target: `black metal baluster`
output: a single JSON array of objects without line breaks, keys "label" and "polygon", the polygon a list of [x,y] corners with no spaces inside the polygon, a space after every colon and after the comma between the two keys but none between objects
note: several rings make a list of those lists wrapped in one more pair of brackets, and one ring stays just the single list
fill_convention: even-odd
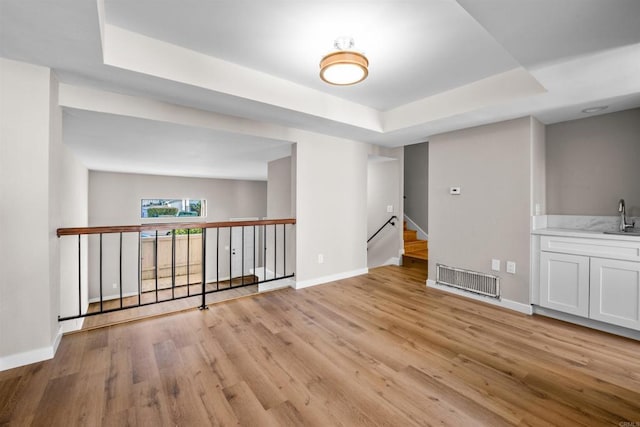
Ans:
[{"label": "black metal baluster", "polygon": [[284,276],[287,276],[286,269],[286,260],[287,256],[286,249],[286,224],[283,224],[283,272]]},{"label": "black metal baluster", "polygon": [[172,271],[172,286],[171,293],[172,295],[171,300],[175,299],[175,283],[176,277],[175,270],[176,256],[175,258],[176,236],[176,230],[172,228],[172,267],[171,265]]},{"label": "black metal baluster", "polygon": [[155,298],[156,304],[158,301],[158,277],[159,273],[158,266],[158,231],[156,228],[155,233],[154,249],[155,279]]},{"label": "black metal baluster", "polygon": [[104,311],[103,310],[103,235],[104,234],[100,233],[99,240],[99,275],[100,273],[99,282],[100,290],[99,294],[100,300],[100,312]]},{"label": "black metal baluster", "polygon": [[277,276],[277,224],[273,224],[274,234],[274,280]]},{"label": "black metal baluster", "polygon": [[122,269],[122,252],[123,234],[121,231],[119,234],[119,290],[120,308],[124,307],[123,306],[123,290]]},{"label": "black metal baluster", "polygon": [[263,270],[264,274],[263,281],[267,281],[267,272],[266,268],[267,260],[266,255],[267,251],[266,240],[267,242],[266,228],[266,224],[263,224],[263,246],[264,250],[263,257]]},{"label": "black metal baluster", "polygon": [[209,308],[206,305],[206,294],[205,290],[206,284],[206,228],[202,228],[202,293],[201,291],[202,301],[201,306],[198,308],[201,310],[205,310]]},{"label": "black metal baluster", "polygon": [[229,229],[230,242],[229,249],[230,256],[229,257],[229,288],[233,287],[232,286],[232,266],[233,250],[232,235],[232,231],[233,227],[230,226]]},{"label": "black metal baluster", "polygon": [[244,286],[244,234],[245,228],[246,227],[242,226],[241,237],[242,241],[241,248],[242,251],[241,256],[241,286]]},{"label": "black metal baluster", "polygon": [[190,296],[190,230],[191,229],[187,228],[187,296]]},{"label": "black metal baluster", "polygon": [[139,230],[138,235],[138,304],[136,305],[140,306],[141,304],[142,282],[142,269],[141,248],[141,233]]},{"label": "black metal baluster", "polygon": [[253,228],[253,248],[252,252],[253,262],[252,283],[256,283],[256,247],[257,249],[256,242],[256,227],[254,223]]},{"label": "black metal baluster", "polygon": [[219,237],[220,231],[219,227],[216,227],[216,290],[220,289],[219,288]]},{"label": "black metal baluster", "polygon": [[82,278],[81,273],[81,265],[82,261],[81,252],[81,236],[82,235],[78,234],[78,293],[79,291],[78,298],[78,316],[82,316],[82,301],[81,292],[82,294],[81,287]]}]

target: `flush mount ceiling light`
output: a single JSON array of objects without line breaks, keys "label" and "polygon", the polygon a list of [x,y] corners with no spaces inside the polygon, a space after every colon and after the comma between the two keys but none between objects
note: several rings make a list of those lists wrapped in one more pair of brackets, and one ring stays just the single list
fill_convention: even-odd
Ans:
[{"label": "flush mount ceiling light", "polygon": [[598,107],[594,107],[583,109],[582,112],[588,114],[599,112],[604,110],[608,108],[608,106],[596,106]]},{"label": "flush mount ceiling light", "polygon": [[351,50],[355,44],[351,37],[340,37],[335,40],[334,45],[337,51],[330,53],[323,57],[320,63],[320,78],[327,83],[341,86],[352,85],[363,81],[368,75],[368,67],[369,63],[366,57],[362,53]]}]

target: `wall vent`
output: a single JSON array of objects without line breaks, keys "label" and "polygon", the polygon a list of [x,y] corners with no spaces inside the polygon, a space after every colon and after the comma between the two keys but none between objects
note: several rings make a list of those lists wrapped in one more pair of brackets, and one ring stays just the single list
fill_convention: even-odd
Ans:
[{"label": "wall vent", "polygon": [[436,264],[436,283],[453,287],[479,294],[496,298],[500,297],[499,281],[498,277],[482,273],[447,266],[440,264]]}]

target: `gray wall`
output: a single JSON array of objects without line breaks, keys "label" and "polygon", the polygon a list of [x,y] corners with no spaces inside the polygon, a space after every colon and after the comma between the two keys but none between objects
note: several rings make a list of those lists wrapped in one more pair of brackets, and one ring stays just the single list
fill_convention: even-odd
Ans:
[{"label": "gray wall", "polygon": [[[61,316],[77,315],[79,297],[81,297],[81,308],[84,313],[88,306],[88,241],[85,235],[81,240],[81,258],[78,257],[78,240],[76,236],[64,236],[59,238],[60,250],[60,305],[59,312]],[[88,225],[88,170],[66,146],[62,146],[61,161],[62,168],[59,198],[61,206],[61,214],[60,227],[83,227]],[[65,332],[70,330],[79,329],[82,324],[82,320],[73,320],[66,322],[63,326]],[[81,262],[81,295],[78,295],[78,262]]]},{"label": "gray wall", "polygon": [[[367,206],[368,210],[367,221],[367,238],[371,237],[391,216],[396,215],[400,220],[395,222],[395,227],[388,225],[368,244],[367,259],[367,264],[369,268],[387,264],[391,261],[397,261],[402,241],[402,236],[399,231],[402,230],[401,187],[400,183],[401,177],[401,163],[402,149],[396,149],[396,158],[389,158],[382,160],[370,160],[368,166],[367,195]],[[393,212],[389,213],[386,209],[389,205],[393,206]]]},{"label": "gray wall", "polygon": [[404,148],[404,213],[428,234],[428,205],[429,183],[429,143],[425,142],[419,144],[409,145]]},{"label": "gray wall", "polygon": [[289,156],[284,158],[269,162],[268,167],[267,196],[267,216],[270,218],[290,218],[292,213],[292,158]]},{"label": "gray wall", "polygon": [[[296,214],[297,218],[296,233],[296,287],[302,287],[334,279],[341,276],[360,274],[366,271],[366,238],[367,195],[366,193],[368,144],[309,133],[298,140],[296,146]],[[317,258],[320,253],[324,256],[324,262],[320,263]]]},{"label": "gray wall", "polygon": [[[207,200],[207,218],[198,218],[199,221],[225,221],[231,218],[261,218],[267,215],[267,182],[255,181],[191,178],[148,175],[127,174],[91,171],[89,175],[89,226],[112,225],[123,225],[158,222],[171,222],[168,218],[140,219],[140,202],[142,198],[201,198]],[[105,296],[115,295],[118,291],[112,288],[112,283],[119,283],[118,274],[118,235],[103,237],[103,291]],[[137,233],[129,233],[123,237],[123,293],[135,292],[137,288]],[[93,237],[89,239],[89,265],[90,297],[95,298],[99,293],[98,255],[99,249],[97,238]],[[228,264],[228,233],[221,232],[220,265],[220,278],[229,277]],[[207,280],[215,280],[216,276],[215,241],[209,235],[207,250]]]},{"label": "gray wall", "polygon": [[[292,192],[293,173],[292,168],[292,156],[269,162],[268,167],[267,194],[267,217],[272,219],[283,218],[292,218],[293,205]],[[267,235],[267,248],[266,252],[267,268],[273,272],[275,263],[275,272],[280,276],[284,272],[289,275],[295,271],[295,226],[287,225],[278,225],[276,234],[277,244],[274,239],[273,230],[270,226]],[[286,248],[286,260],[284,250]],[[286,235],[286,246],[284,240]]]},{"label": "gray wall", "polygon": [[[529,300],[531,175],[531,121],[529,117],[433,136],[429,143],[429,219],[430,223],[429,240],[429,279],[435,280],[436,263],[493,274],[491,270],[491,258],[502,260],[502,271],[496,274],[501,277],[502,296],[507,299],[526,304]],[[515,275],[505,273],[506,260],[517,262],[517,271]],[[450,186],[461,186],[461,195],[449,195]]]},{"label": "gray wall", "polygon": [[546,128],[547,198],[548,214],[594,215],[617,215],[617,205],[620,198],[625,198],[630,216],[640,216],[640,108],[550,125]]}]

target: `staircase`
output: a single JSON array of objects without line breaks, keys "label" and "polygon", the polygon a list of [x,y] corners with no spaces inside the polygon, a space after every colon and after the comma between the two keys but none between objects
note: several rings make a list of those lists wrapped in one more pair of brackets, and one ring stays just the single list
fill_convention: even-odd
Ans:
[{"label": "staircase", "polygon": [[426,265],[428,260],[428,244],[427,240],[419,240],[417,237],[417,231],[408,229],[406,220],[404,222],[404,226],[403,230],[404,238],[404,245],[403,266],[409,266]]}]

